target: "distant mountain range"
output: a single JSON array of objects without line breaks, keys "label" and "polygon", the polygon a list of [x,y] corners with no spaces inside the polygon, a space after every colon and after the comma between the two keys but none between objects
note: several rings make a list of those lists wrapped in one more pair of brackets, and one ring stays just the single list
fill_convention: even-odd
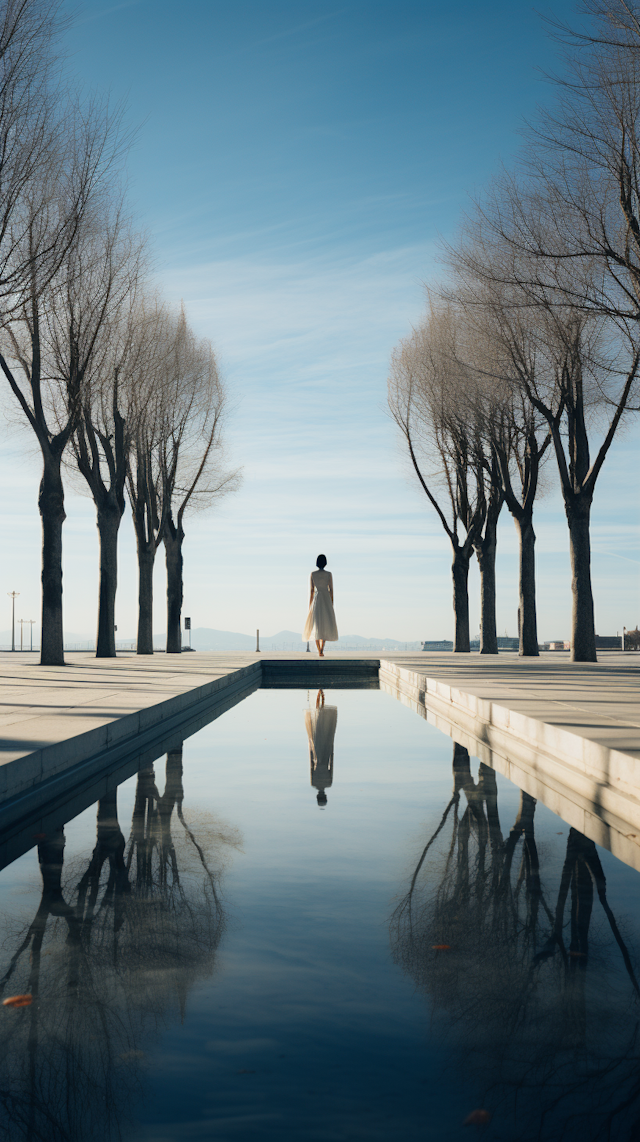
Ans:
[{"label": "distant mountain range", "polygon": [[[191,633],[192,637],[192,645],[195,650],[216,652],[225,651],[255,651],[256,645],[255,635],[251,636],[236,632],[222,631],[211,628],[194,628]],[[335,650],[358,649],[363,650],[398,649],[419,650],[421,646],[420,642],[405,642],[392,639],[367,638],[359,635],[348,635],[328,645]],[[299,651],[305,648],[301,633],[284,630],[270,636],[260,635],[260,651]],[[188,631],[184,642],[188,643]]]}]

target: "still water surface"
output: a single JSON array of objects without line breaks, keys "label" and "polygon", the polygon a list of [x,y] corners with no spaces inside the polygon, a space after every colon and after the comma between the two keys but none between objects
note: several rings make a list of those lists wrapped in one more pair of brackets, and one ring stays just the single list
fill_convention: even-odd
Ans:
[{"label": "still water surface", "polygon": [[[630,1140],[640,1138],[640,877],[390,697],[377,691],[327,690],[323,699],[314,691],[258,691],[54,833],[33,839],[33,849],[0,873],[2,997],[31,993],[31,1006],[0,1008],[2,1138],[12,1142],[299,1142],[494,1139]],[[485,1125],[463,1125],[473,1111],[484,1111]]]}]

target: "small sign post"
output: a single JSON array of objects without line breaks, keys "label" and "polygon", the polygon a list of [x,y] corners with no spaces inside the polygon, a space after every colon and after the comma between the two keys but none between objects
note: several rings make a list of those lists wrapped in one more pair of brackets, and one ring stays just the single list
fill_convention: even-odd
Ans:
[{"label": "small sign post", "polygon": [[191,617],[185,617],[185,631],[189,630],[189,649],[191,650]]},{"label": "small sign post", "polygon": [[260,653],[259,638],[259,629],[257,629],[256,632],[256,653]]},{"label": "small sign post", "polygon": [[11,650],[15,652],[15,598],[19,596],[20,593],[14,591],[12,592],[7,592],[8,596],[12,598],[12,643]]}]

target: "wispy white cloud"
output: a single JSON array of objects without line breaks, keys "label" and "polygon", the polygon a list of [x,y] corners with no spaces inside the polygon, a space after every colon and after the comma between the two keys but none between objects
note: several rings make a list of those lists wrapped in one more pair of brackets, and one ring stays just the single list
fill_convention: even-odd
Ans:
[{"label": "wispy white cloud", "polygon": [[295,36],[302,32],[326,23],[337,17],[346,9],[342,8],[334,11],[282,30],[271,35],[258,40],[251,41],[247,46],[247,50],[269,44]]},{"label": "wispy white cloud", "polygon": [[147,2],[147,0],[124,0],[122,2],[100,10],[96,12],[91,12],[85,15],[81,15],[75,22],[79,26],[97,20],[122,9],[133,7]]}]

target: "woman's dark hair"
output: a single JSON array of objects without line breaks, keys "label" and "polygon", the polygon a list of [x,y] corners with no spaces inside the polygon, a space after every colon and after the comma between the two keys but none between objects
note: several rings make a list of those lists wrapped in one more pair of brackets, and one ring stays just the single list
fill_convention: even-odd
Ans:
[{"label": "woman's dark hair", "polygon": [[316,564],[319,569],[324,569],[325,565],[326,567],[327,559],[323,553],[317,556]]}]

